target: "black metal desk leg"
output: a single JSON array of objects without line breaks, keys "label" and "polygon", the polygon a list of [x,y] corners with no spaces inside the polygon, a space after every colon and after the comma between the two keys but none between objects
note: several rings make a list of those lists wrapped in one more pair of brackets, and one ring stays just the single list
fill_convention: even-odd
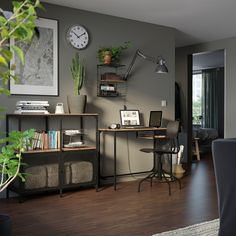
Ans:
[{"label": "black metal desk leg", "polygon": [[114,190],[116,190],[116,132],[114,132]]},{"label": "black metal desk leg", "polygon": [[101,132],[99,131],[97,131],[97,189],[96,189],[97,191],[100,185],[101,172],[100,167],[101,169],[100,164],[101,166],[100,162],[101,160],[100,147],[100,138]]}]

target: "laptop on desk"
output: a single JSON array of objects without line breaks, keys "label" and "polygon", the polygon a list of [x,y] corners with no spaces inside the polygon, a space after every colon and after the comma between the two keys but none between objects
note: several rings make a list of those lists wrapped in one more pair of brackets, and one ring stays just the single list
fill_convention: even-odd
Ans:
[{"label": "laptop on desk", "polygon": [[[121,128],[143,128],[146,126],[141,125],[140,120],[140,115],[139,110],[138,110],[132,109],[134,110],[120,110]],[[154,127],[158,128],[161,127],[162,117],[162,111],[150,111],[149,122],[149,126],[147,127]]]},{"label": "laptop on desk", "polygon": [[144,127],[144,126],[140,124],[140,115],[139,110],[120,110],[120,116],[121,124],[121,128],[128,128],[126,129],[133,128],[140,128]]}]

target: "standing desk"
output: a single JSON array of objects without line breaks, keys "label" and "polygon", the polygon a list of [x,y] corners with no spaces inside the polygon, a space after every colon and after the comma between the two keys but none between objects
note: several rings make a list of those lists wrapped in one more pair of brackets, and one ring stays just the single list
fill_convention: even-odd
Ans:
[{"label": "standing desk", "polygon": [[161,127],[157,128],[153,127],[143,127],[141,128],[126,128],[114,129],[102,128],[98,129],[98,178],[100,179],[101,176],[100,171],[100,139],[101,133],[109,133],[113,135],[113,143],[114,167],[114,171],[113,176],[106,176],[109,177],[114,177],[114,183],[113,181],[114,189],[115,190],[116,190],[117,178],[117,176],[123,176],[128,175],[146,173],[151,171],[147,171],[131,173],[121,174],[117,175],[116,163],[117,155],[116,145],[117,143],[116,139],[117,137],[117,133],[125,133],[136,132],[136,136],[139,137],[138,134],[140,132],[148,131],[152,132],[153,135],[151,136],[147,136],[147,138],[151,138],[154,140],[153,145],[155,149],[156,145],[155,139],[159,137],[154,135],[156,135],[158,131],[166,131],[166,128]]}]

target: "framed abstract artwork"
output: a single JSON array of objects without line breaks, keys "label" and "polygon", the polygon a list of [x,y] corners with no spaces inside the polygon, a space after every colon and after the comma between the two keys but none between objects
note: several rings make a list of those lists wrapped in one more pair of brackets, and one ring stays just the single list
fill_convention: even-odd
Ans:
[{"label": "framed abstract artwork", "polygon": [[[39,32],[39,36],[34,35],[31,43],[17,43],[16,45],[21,48],[25,56],[25,64],[23,65],[18,57],[14,54],[11,61],[11,65],[15,64],[16,68],[12,74],[17,77],[17,81],[12,79],[10,82],[10,90],[11,94],[20,95],[41,95],[58,96],[58,29],[58,22],[55,20],[42,18],[38,18],[36,22],[37,27]],[[11,45],[15,44],[13,39],[9,41]]]}]

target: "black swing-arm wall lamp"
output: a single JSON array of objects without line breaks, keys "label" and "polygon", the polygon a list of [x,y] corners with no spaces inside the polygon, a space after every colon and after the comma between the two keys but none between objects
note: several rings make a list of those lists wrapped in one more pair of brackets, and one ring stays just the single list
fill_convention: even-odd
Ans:
[{"label": "black swing-arm wall lamp", "polygon": [[148,56],[144,54],[139,50],[136,50],[135,54],[130,64],[124,77],[124,80],[127,80],[133,67],[135,62],[137,58],[137,56],[139,56],[146,60],[148,60],[156,64],[157,64],[157,66],[155,70],[156,73],[168,73],[168,69],[165,64],[165,60],[160,56],[156,59],[152,57]]}]

